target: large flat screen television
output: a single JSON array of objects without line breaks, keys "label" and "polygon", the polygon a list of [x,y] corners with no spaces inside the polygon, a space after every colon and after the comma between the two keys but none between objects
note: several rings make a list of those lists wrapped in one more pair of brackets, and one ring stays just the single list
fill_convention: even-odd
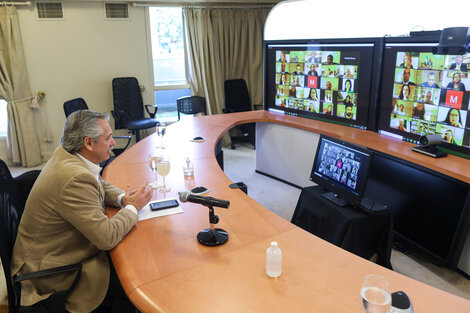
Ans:
[{"label": "large flat screen television", "polygon": [[456,267],[468,232],[470,200],[469,186],[462,182],[444,175],[422,167],[416,164],[379,152],[375,152],[370,168],[367,184],[363,196],[387,205],[391,208],[394,224],[395,239],[412,245],[419,250],[433,257],[434,261],[446,264],[452,268]]},{"label": "large flat screen television", "polygon": [[470,95],[470,79],[468,69],[470,65],[470,54],[460,55],[432,55],[432,47],[439,42],[439,36],[432,37],[385,38],[378,123],[378,131],[407,141],[417,143],[421,135],[436,134],[442,135],[443,140],[442,147],[452,151],[470,154],[470,114],[468,114]]},{"label": "large flat screen television", "polygon": [[373,70],[377,61],[375,49],[381,46],[378,39],[326,39],[322,40],[265,41],[265,109],[293,115],[322,120],[364,129],[368,128],[371,108],[371,95],[375,95],[375,74]]},{"label": "large flat screen television", "polygon": [[373,152],[365,148],[327,136],[321,135],[319,140],[310,179],[330,192],[323,193],[323,196],[338,205],[343,206],[350,204],[360,205],[361,200],[367,180],[369,168]]}]

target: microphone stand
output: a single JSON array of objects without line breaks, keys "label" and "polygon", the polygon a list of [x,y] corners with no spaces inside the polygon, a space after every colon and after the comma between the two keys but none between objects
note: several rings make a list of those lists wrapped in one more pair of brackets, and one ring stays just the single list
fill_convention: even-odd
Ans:
[{"label": "microphone stand", "polygon": [[209,219],[210,227],[200,231],[197,236],[198,241],[203,245],[208,246],[218,246],[224,244],[228,239],[229,235],[225,230],[218,228],[213,227],[219,222],[219,217],[214,214],[214,210],[213,206],[209,206]]}]

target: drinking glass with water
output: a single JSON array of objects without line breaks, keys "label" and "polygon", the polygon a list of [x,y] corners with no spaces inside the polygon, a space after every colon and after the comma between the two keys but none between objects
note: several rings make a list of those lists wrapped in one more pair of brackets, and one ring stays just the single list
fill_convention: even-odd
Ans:
[{"label": "drinking glass with water", "polygon": [[361,305],[364,313],[387,313],[390,311],[391,303],[391,298],[389,282],[382,276],[374,274],[370,274],[365,276],[363,285],[360,292],[361,298]]},{"label": "drinking glass with water", "polygon": [[163,122],[157,122],[156,127],[156,132],[160,140],[160,143],[158,147],[156,148],[163,149],[166,147],[164,143],[164,137],[166,133],[166,124]]}]

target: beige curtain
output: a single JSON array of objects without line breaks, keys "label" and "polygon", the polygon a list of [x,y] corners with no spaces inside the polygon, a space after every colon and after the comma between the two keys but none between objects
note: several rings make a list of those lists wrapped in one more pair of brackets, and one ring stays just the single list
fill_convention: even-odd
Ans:
[{"label": "beige curtain", "polygon": [[235,79],[242,78],[246,80],[251,98],[253,104],[263,104],[263,40],[264,24],[271,7],[255,8],[204,8],[188,6],[184,8],[184,16],[187,44],[187,54],[189,58],[192,94],[205,97],[208,104],[208,114],[220,114],[225,107],[224,92],[224,81],[228,79]]},{"label": "beige curtain", "polygon": [[42,163],[41,156],[40,146],[35,125],[34,111],[30,108],[32,97],[29,83],[20,31],[17,12],[15,7],[11,6],[0,7],[0,96],[8,102],[7,107],[9,125],[8,126],[8,156],[14,164],[20,164],[24,167],[32,167]]}]

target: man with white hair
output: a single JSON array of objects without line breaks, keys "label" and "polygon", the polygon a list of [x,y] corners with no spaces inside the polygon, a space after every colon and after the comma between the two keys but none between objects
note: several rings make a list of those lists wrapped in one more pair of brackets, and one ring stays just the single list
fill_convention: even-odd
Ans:
[{"label": "man with white hair", "polygon": [[[50,268],[78,263],[82,263],[82,272],[78,284],[66,301],[66,310],[70,312],[91,312],[103,302],[108,290],[119,289],[128,308],[134,308],[123,292],[106,251],[116,246],[137,222],[138,212],[151,200],[151,190],[146,182],[136,190],[130,191],[129,185],[125,192],[106,182],[99,175],[101,169],[98,164],[108,159],[115,143],[106,115],[90,110],[83,110],[72,113],[65,122],[61,143],[42,170],[29,195],[21,221],[13,253],[11,271],[13,276]],[[48,298],[52,293],[65,290],[70,287],[75,276],[74,272],[43,278],[30,280],[21,282],[21,306],[30,306]],[[113,217],[109,218],[104,213],[104,206],[122,207]],[[118,306],[123,310],[122,301]]]}]

